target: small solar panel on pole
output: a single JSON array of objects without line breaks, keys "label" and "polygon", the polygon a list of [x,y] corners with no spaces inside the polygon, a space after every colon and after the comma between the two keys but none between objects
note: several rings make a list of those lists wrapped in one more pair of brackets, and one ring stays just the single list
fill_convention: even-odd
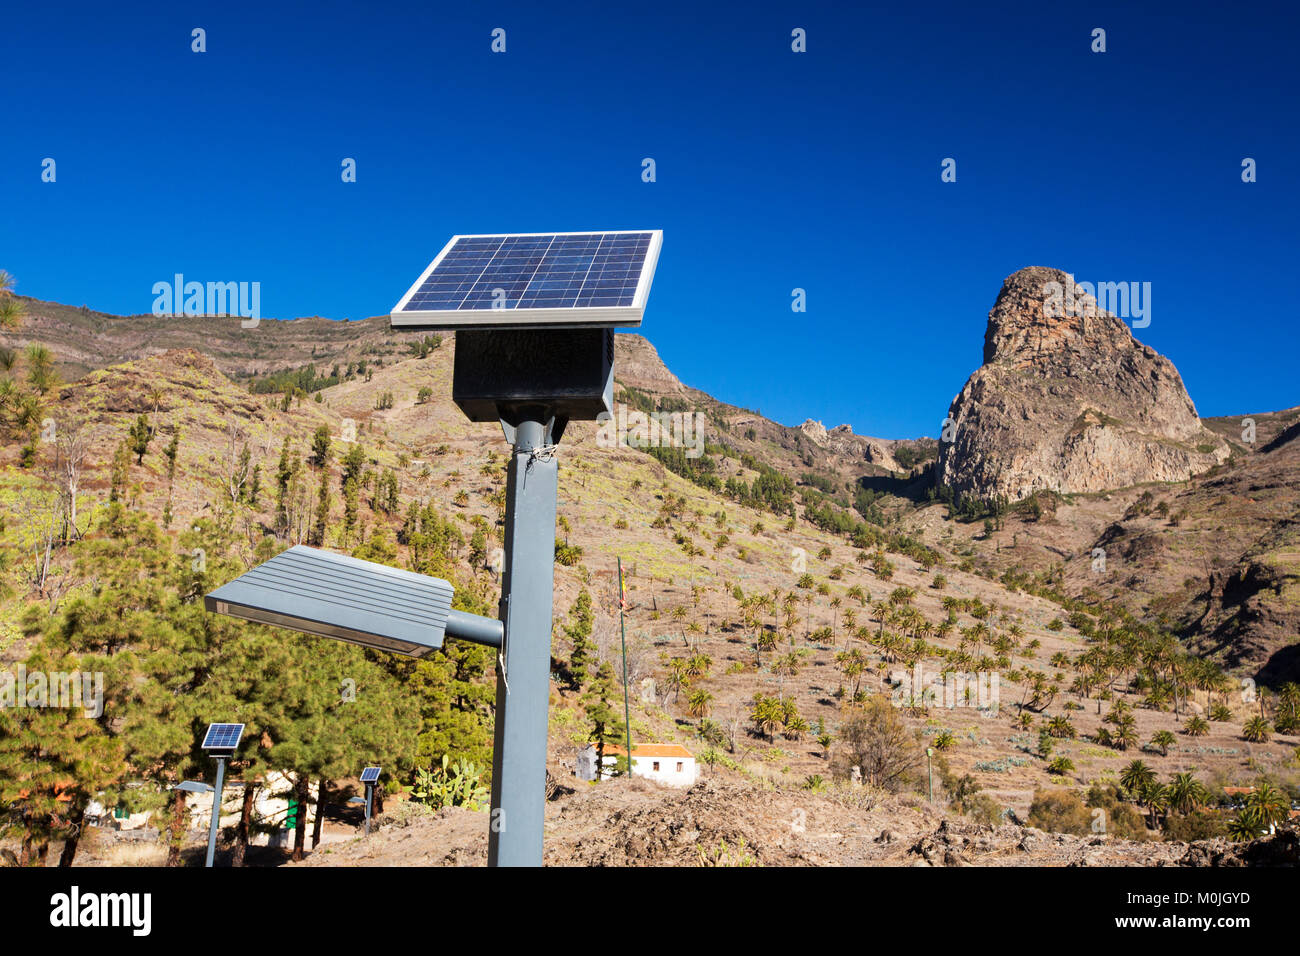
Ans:
[{"label": "small solar panel on pole", "polygon": [[217,771],[216,780],[213,790],[213,803],[205,865],[208,869],[214,866],[216,842],[219,828],[219,822],[223,797],[225,761],[235,753],[243,733],[245,725],[241,723],[212,723],[207,729],[201,748],[217,760]]},{"label": "small solar panel on pole", "polygon": [[365,807],[365,816],[364,831],[367,836],[370,834],[373,799],[373,791],[381,772],[381,767],[367,767],[362,772],[360,779],[366,788]]}]

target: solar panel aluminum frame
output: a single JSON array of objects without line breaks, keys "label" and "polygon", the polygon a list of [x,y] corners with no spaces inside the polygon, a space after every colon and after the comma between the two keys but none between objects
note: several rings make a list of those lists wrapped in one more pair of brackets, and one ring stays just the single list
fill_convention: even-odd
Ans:
[{"label": "solar panel aluminum frame", "polygon": [[453,593],[451,584],[436,578],[299,545],[292,548],[204,596],[207,611],[286,628],[421,658],[442,646]]},{"label": "solar panel aluminum frame", "polygon": [[[588,230],[575,232],[454,235],[394,307],[389,315],[391,328],[415,331],[426,330],[452,330],[460,328],[482,328],[505,329],[541,328],[640,327],[662,243],[662,230]],[[446,310],[406,310],[407,304],[460,240],[476,238],[595,235],[624,235],[649,233],[650,239],[632,303],[628,306]]]},{"label": "solar panel aluminum frame", "polygon": [[[232,755],[237,748],[242,737],[245,723],[217,722],[209,725],[205,734],[204,740],[200,748],[211,755],[217,757]],[[232,746],[220,746],[212,740],[214,728],[219,728],[233,727],[239,728]]]}]

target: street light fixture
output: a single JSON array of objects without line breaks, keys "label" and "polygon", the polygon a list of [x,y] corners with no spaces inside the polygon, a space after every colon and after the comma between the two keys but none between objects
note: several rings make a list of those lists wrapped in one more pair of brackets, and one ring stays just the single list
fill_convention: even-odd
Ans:
[{"label": "street light fixture", "polygon": [[557,445],[569,421],[595,420],[613,413],[614,326],[640,326],[662,243],[661,230],[638,231],[453,236],[393,309],[390,327],[406,331],[457,329],[451,398],[471,422],[499,422],[513,451],[507,471],[504,568],[498,621],[450,610],[452,588],[447,582],[313,549],[294,547],[205,597],[206,610],[420,657],[441,646],[444,635],[490,646],[498,650],[488,865],[542,865],[558,467]]},{"label": "street light fixture", "polygon": [[237,749],[245,724],[221,723],[213,723],[208,726],[201,748],[217,761],[216,783],[213,789],[213,804],[205,866],[210,869],[214,866],[215,850],[223,797],[225,762]]},{"label": "street light fixture", "polygon": [[185,792],[194,793],[210,793],[214,791],[214,787],[212,785],[196,781],[184,781],[176,785],[174,789]]},{"label": "street light fixture", "polygon": [[934,752],[934,747],[926,747],[927,763],[928,789],[928,801],[933,804],[933,788],[932,765],[932,759]]},{"label": "street light fixture", "polygon": [[366,836],[370,835],[371,818],[373,803],[373,793],[375,785],[379,778],[381,771],[380,767],[368,767],[363,770],[360,780],[366,786],[365,807],[365,822],[364,831]]},{"label": "street light fixture", "polygon": [[445,635],[496,647],[501,646],[502,622],[451,609],[453,586],[440,579],[301,545],[292,547],[205,596],[205,610],[420,658],[442,647]]}]

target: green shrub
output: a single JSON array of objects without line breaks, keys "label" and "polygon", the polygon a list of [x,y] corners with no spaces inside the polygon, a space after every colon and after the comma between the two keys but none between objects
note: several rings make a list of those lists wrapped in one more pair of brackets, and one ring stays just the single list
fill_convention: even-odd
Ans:
[{"label": "green shrub", "polygon": [[1037,791],[1030,808],[1028,823],[1032,826],[1050,832],[1068,833],[1078,835],[1090,835],[1093,818],[1083,800],[1074,790],[1057,789]]}]

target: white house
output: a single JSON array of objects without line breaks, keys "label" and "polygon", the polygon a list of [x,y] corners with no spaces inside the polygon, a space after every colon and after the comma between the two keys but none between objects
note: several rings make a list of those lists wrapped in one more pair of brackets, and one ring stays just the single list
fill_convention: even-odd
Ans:
[{"label": "white house", "polygon": [[[292,840],[292,833],[284,829],[287,820],[294,784],[292,776],[278,771],[271,771],[258,786],[251,820],[264,826],[269,824],[278,827],[271,833],[253,833],[249,841],[254,845],[285,845]],[[244,786],[242,781],[228,779],[225,785],[221,813],[221,827],[237,826],[242,814]],[[186,796],[190,828],[206,832],[210,825],[213,800],[213,793],[190,793]],[[318,789],[317,783],[308,783],[308,805],[306,812],[306,824],[308,835],[313,829]]]},{"label": "white house", "polygon": [[[697,768],[695,758],[689,750],[677,744],[643,744],[633,746],[632,773],[671,786],[689,786],[695,783],[697,776]],[[575,773],[580,780],[589,781],[596,780],[596,746],[592,744],[579,752]],[[618,757],[626,755],[626,749],[607,745],[604,752],[603,765],[612,769]]]}]

